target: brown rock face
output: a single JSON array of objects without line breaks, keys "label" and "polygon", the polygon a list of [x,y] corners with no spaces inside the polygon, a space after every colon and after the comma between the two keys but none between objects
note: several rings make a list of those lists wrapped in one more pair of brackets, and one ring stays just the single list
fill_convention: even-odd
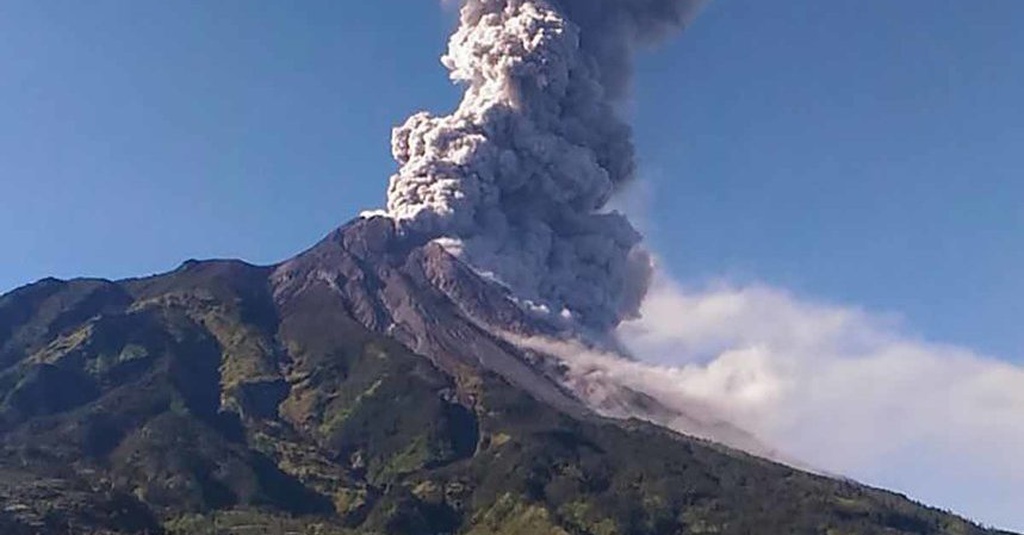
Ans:
[{"label": "brown rock face", "polygon": [[[783,459],[749,434],[695,406],[686,410],[668,407],[649,395],[595,377],[566,377],[567,369],[559,358],[540,350],[517,346],[510,338],[572,339],[576,343],[599,341],[605,349],[617,350],[613,337],[589,332],[586,341],[574,327],[555,318],[532,315],[516,304],[504,287],[479,275],[435,242],[416,242],[398,234],[390,218],[357,219],[332,233],[314,247],[278,267],[271,276],[275,299],[280,307],[304,293],[328,293],[340,300],[349,314],[368,329],[392,337],[438,366],[462,385],[479,370],[493,372],[543,402],[575,417],[592,417],[596,413],[620,419],[639,418],[692,435],[722,443],[766,458]],[[461,388],[458,396],[468,404],[472,404],[473,392]]]},{"label": "brown rock face", "polygon": [[492,334],[495,327],[523,336],[557,335],[558,328],[542,319],[531,317],[512,301],[504,288],[479,276],[436,243],[414,243],[398,235],[389,218],[358,219],[333,232],[313,248],[280,265],[271,276],[275,300],[280,307],[306,292],[333,292],[355,319],[371,330],[392,337],[454,377],[463,377],[467,370],[484,369],[498,374],[542,401],[569,413],[579,415],[587,412],[578,399],[530,363],[533,358]]}]

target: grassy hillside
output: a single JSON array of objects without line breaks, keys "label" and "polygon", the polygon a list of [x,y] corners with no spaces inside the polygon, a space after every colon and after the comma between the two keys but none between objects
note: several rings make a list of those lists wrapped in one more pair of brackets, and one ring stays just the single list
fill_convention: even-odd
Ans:
[{"label": "grassy hillside", "polygon": [[165,276],[120,282],[47,280],[0,297],[0,533],[15,535],[45,533],[288,533],[660,535],[677,533],[764,534],[977,534],[990,533],[954,516],[915,504],[897,495],[797,471],[639,423],[571,418],[539,402],[495,376],[477,368],[447,375],[396,342],[363,328],[325,285],[278,306],[270,293],[269,270],[234,262],[192,262]]}]

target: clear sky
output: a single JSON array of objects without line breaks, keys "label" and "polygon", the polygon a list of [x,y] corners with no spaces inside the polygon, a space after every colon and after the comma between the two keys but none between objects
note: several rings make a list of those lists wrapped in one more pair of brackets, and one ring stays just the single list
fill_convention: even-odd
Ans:
[{"label": "clear sky", "polygon": [[[1024,2],[1017,0],[787,0],[714,0],[685,36],[640,58],[634,98],[626,107],[636,127],[643,181],[630,202],[666,268],[687,285],[718,279],[762,283],[824,302],[899,315],[912,335],[1024,363],[1024,31]],[[49,275],[117,278],[170,270],[187,258],[238,257],[260,264],[283,260],[365,209],[380,206],[390,172],[389,130],[420,108],[446,112],[460,96],[438,61],[455,16],[436,2],[416,0],[382,2],[207,0],[6,0],[0,3],[0,292]]]}]

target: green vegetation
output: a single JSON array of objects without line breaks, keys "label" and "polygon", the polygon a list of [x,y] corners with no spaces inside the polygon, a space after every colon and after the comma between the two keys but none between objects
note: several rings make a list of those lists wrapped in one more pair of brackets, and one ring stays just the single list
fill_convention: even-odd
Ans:
[{"label": "green vegetation", "polygon": [[311,289],[284,305],[274,303],[266,269],[233,262],[192,263],[166,276],[115,283],[96,281],[43,281],[0,298],[0,533],[16,535],[44,533],[289,534],[652,535],[695,533],[740,534],[980,534],[989,532],[951,515],[919,505],[894,494],[805,473],[636,422],[574,419],[542,404],[490,373],[473,369],[452,378],[396,342],[364,328],[327,287]]}]

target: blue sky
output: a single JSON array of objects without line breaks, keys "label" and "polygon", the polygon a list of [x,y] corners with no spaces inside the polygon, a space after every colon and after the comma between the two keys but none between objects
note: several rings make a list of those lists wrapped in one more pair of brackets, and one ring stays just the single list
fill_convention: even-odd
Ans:
[{"label": "blue sky", "polygon": [[683,278],[723,274],[768,281],[808,294],[903,314],[910,325],[929,338],[962,344],[1024,360],[1024,331],[1017,327],[1024,312],[1024,193],[1024,67],[1024,41],[1016,24],[1024,18],[1024,4],[1013,0],[955,1],[884,0],[848,2],[724,0],[715,2],[684,38],[643,62],[636,101],[640,147],[655,192],[652,218],[659,232],[653,238],[675,272]]},{"label": "blue sky", "polygon": [[[713,1],[687,35],[640,58],[635,97],[625,108],[635,125],[643,180],[630,197],[653,248],[676,279],[694,287],[713,280],[763,284],[820,302],[903,317],[902,335],[957,346],[1010,361],[1024,362],[1024,268],[1024,53],[1024,3],[1017,0]],[[117,278],[170,270],[187,258],[238,257],[261,264],[285,259],[361,211],[381,205],[387,178],[395,167],[389,155],[390,129],[421,108],[446,112],[460,96],[438,61],[454,16],[433,2],[123,0],[6,0],[0,11],[0,292],[49,275]]]},{"label": "blue sky", "polygon": [[[1018,150],[1024,135],[1024,40],[1013,25],[1024,17],[1024,5],[1016,0],[863,2],[717,0],[685,37],[642,58],[631,114],[635,116],[648,208],[645,217],[652,241],[672,271],[685,280],[727,277],[765,281],[822,298],[902,314],[911,327],[929,339],[959,343],[1011,358],[1023,358],[1024,270],[1024,151]],[[381,204],[384,184],[394,166],[389,157],[389,129],[420,108],[446,110],[458,97],[437,60],[453,17],[430,2],[305,2],[297,6],[280,2],[8,0],[0,8],[0,91],[0,248],[0,288],[7,289],[47,275],[121,277],[169,269],[186,257],[233,256],[264,263],[282,259],[364,208]]]},{"label": "blue sky", "polygon": [[[908,324],[926,338],[965,344],[1010,358],[1024,358],[1024,304],[1024,243],[1024,152],[1018,149],[1024,134],[1024,40],[1013,24],[1024,17],[1024,5],[1016,0],[956,1],[919,0],[851,2],[716,0],[685,37],[642,58],[632,105],[643,166],[650,238],[672,271],[687,281],[723,276],[764,281],[827,299],[905,315]],[[288,256],[361,209],[381,204],[385,180],[394,167],[389,156],[389,129],[417,109],[446,110],[458,97],[437,60],[453,18],[431,2],[359,2],[133,1],[9,0],[0,5],[0,245],[0,288],[7,289],[47,275],[121,277],[170,269],[186,257],[230,256],[268,263]]]}]

